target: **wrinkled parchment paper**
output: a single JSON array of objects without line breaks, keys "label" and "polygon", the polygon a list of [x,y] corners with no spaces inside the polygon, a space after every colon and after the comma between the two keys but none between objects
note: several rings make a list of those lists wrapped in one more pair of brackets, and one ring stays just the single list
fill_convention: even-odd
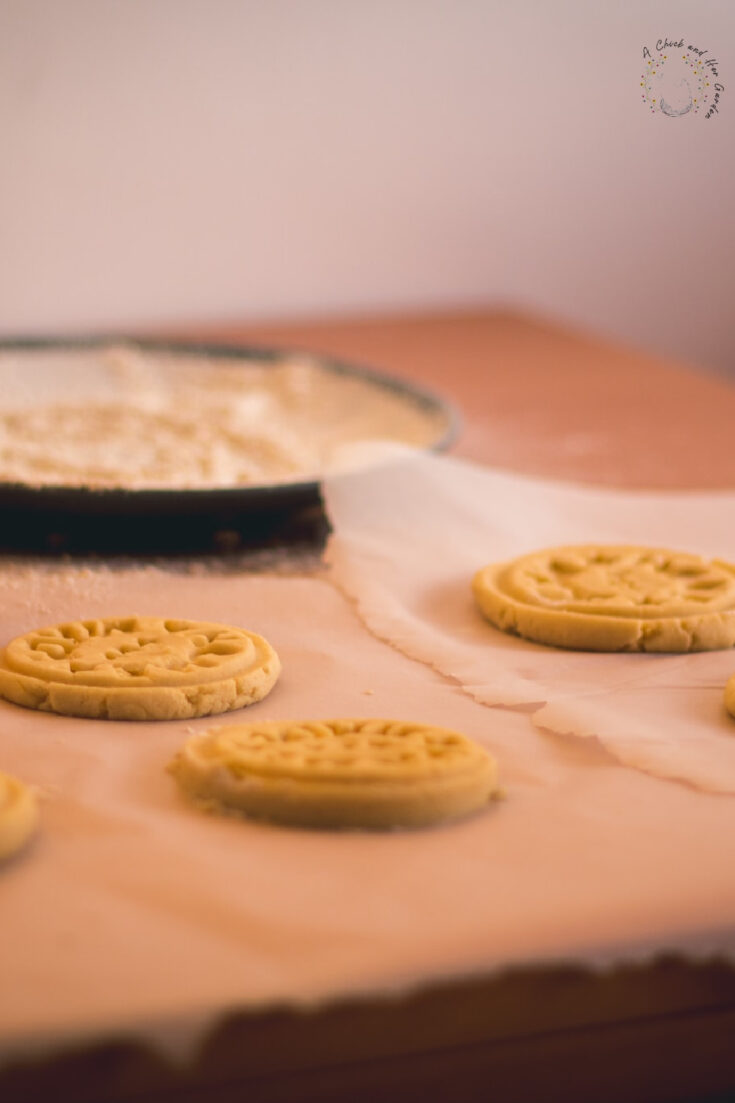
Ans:
[{"label": "wrinkled parchment paper", "polygon": [[[89,721],[39,714],[0,701],[0,767],[37,786],[43,798],[41,828],[32,846],[0,870],[0,1061],[121,1035],[145,1040],[184,1060],[195,1054],[198,1041],[230,1010],[289,1004],[307,1008],[348,996],[398,993],[438,980],[561,961],[601,968],[673,952],[692,958],[735,954],[735,801],[626,767],[601,739],[568,738],[534,726],[524,710],[482,705],[460,685],[466,668],[470,687],[489,685],[502,704],[545,700],[543,689],[565,674],[566,704],[588,694],[624,692],[632,716],[632,677],[616,668],[598,685],[575,656],[552,656],[513,641],[488,645],[484,665],[478,666],[478,642],[493,630],[473,617],[464,577],[478,559],[468,540],[484,515],[488,526],[479,561],[543,538],[574,539],[591,530],[596,500],[599,538],[642,535],[646,504],[632,497],[613,523],[608,496],[539,485],[443,461],[391,476],[327,487],[337,527],[331,571],[298,577],[138,568],[0,565],[0,604],[3,640],[36,626],[71,618],[135,612],[237,623],[266,635],[282,656],[283,677],[267,700],[231,716],[233,721],[359,715],[410,718],[457,728],[496,754],[506,797],[471,819],[427,830],[380,834],[302,831],[204,815],[182,799],[164,768],[191,730],[203,730],[211,721],[140,723]],[[717,498],[672,499],[671,536],[680,517],[687,545],[721,551],[727,535],[724,519],[717,529]],[[349,588],[370,633],[335,584]],[[457,480],[467,475],[467,494],[457,498]],[[712,672],[696,684],[714,693]]]},{"label": "wrinkled parchment paper", "polygon": [[476,609],[469,586],[473,575],[482,566],[555,545],[583,543],[638,544],[669,547],[735,561],[735,493],[652,494],[615,492],[530,480],[446,458],[415,457],[327,484],[327,500],[337,528],[329,550],[334,580],[355,603],[364,622],[378,636],[457,682],[474,699],[491,706],[533,706],[534,723],[557,733],[597,738],[611,755],[625,765],[714,792],[735,794],[735,722],[724,710],[722,689],[735,668],[735,651],[680,655],[606,654],[563,651],[512,637],[490,626]]}]

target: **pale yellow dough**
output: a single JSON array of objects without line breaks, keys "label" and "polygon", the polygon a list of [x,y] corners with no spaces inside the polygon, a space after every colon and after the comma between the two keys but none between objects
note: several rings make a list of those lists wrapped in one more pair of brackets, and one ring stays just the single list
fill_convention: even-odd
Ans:
[{"label": "pale yellow dough", "polygon": [[38,818],[37,802],[33,790],[19,780],[0,772],[0,861],[9,858],[16,853],[24,846],[36,829]]},{"label": "pale yellow dough", "polygon": [[497,791],[497,767],[492,755],[460,733],[415,723],[394,720],[349,718],[323,721],[257,723],[222,726],[191,737],[169,768],[185,792],[205,807],[243,812],[253,817],[299,826],[378,829],[424,826],[466,815],[483,807]]},{"label": "pale yellow dough", "polygon": [[540,643],[574,649],[605,651],[687,652],[731,648],[735,643],[735,566],[719,560],[708,560],[696,555],[655,548],[587,545],[546,549],[509,562],[482,568],[473,579],[473,592],[480,610],[496,627]]},{"label": "pale yellow dough", "polygon": [[32,631],[11,641],[0,656],[0,696],[25,707],[82,717],[127,720],[185,719],[231,711],[259,700],[269,694],[281,670],[277,654],[265,639],[242,628],[205,622],[130,616],[72,622]]},{"label": "pale yellow dough", "polygon": [[725,705],[727,710],[734,719],[735,717],[735,674],[727,682],[725,688]]}]

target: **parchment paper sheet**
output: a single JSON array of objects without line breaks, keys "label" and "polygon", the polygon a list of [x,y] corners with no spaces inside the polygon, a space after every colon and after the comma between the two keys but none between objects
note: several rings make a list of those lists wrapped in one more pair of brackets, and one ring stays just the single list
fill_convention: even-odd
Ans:
[{"label": "parchment paper sheet", "polygon": [[[185,804],[164,768],[189,732],[207,727],[212,721],[125,724],[41,715],[0,702],[0,767],[38,786],[44,796],[40,834],[32,846],[0,872],[0,1060],[110,1036],[139,1036],[185,1059],[195,1053],[197,1041],[227,1010],[288,1004],[306,1006],[353,995],[400,992],[438,979],[563,960],[601,968],[673,951],[692,958],[735,954],[735,801],[622,768],[597,741],[570,740],[535,729],[523,712],[484,707],[448,679],[371,636],[326,575],[306,578],[166,571],[17,567],[0,568],[2,640],[39,625],[74,617],[138,613],[234,622],[266,634],[282,656],[284,675],[269,698],[231,719],[384,715],[430,721],[459,729],[489,747],[498,758],[506,798],[469,820],[425,831],[381,834],[298,831],[204,815]],[[416,561],[414,599],[422,610],[421,572],[462,543],[446,523],[441,495],[423,504],[435,517],[435,537]],[[357,568],[391,563],[384,533],[378,528]],[[451,594],[463,593],[457,560],[451,562],[440,604],[449,611]],[[356,505],[377,519],[380,505],[367,493]],[[346,485],[330,500],[343,514],[349,493]],[[489,499],[495,534],[507,524]],[[459,618],[433,628],[448,639]],[[401,520],[408,547],[413,530],[410,514]],[[517,674],[533,687],[532,663]],[[346,528],[353,554],[360,537]],[[404,577],[397,566],[384,585]],[[411,628],[423,624],[408,608]],[[468,500],[466,526],[475,524]],[[517,480],[519,502],[527,484]]]},{"label": "parchment paper sheet", "polygon": [[596,738],[623,764],[715,792],[735,794],[735,723],[723,706],[723,686],[735,669],[735,654],[730,650],[679,656],[569,652],[522,641],[493,628],[477,611],[469,588],[478,568],[549,546],[579,543],[627,543],[669,547],[735,561],[735,494],[725,492],[676,494],[621,493],[531,480],[447,458],[420,456],[396,461],[377,470],[328,482],[327,501],[337,529],[329,550],[333,579],[355,603],[364,622],[380,637],[456,681],[473,698],[489,706],[534,705],[534,722],[558,733]]}]

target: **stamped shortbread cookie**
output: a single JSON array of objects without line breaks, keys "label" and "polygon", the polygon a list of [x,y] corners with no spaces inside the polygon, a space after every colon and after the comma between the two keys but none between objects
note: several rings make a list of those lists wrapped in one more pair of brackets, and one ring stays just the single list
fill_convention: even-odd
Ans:
[{"label": "stamped shortbread cookie", "polygon": [[234,810],[255,817],[285,824],[318,827],[365,828],[419,827],[462,816],[481,809],[497,791],[497,767],[492,755],[460,733],[416,723],[381,719],[339,719],[324,721],[238,724],[219,727],[191,737],[169,768],[185,792],[201,805],[218,810]]},{"label": "stamped shortbread cookie", "polygon": [[15,778],[0,772],[0,860],[4,860],[19,851],[27,842],[35,830],[38,818],[37,800],[32,789]]},{"label": "stamped shortbread cookie", "polygon": [[647,547],[590,545],[546,549],[503,564],[486,566],[473,579],[473,593],[481,611],[496,627],[538,642],[573,649],[608,651],[685,652],[729,648],[735,644],[735,566],[719,560],[707,560],[697,555]]},{"label": "stamped shortbread cookie", "polygon": [[120,720],[151,720],[184,719],[220,713],[240,708],[266,697],[280,674],[279,658],[266,639],[239,627],[196,621],[130,616],[70,622],[33,631],[11,641],[0,656],[0,695],[18,705],[67,715]]},{"label": "stamped shortbread cookie", "polygon": [[735,674],[727,681],[725,688],[725,705],[727,710],[732,717],[735,718]]}]

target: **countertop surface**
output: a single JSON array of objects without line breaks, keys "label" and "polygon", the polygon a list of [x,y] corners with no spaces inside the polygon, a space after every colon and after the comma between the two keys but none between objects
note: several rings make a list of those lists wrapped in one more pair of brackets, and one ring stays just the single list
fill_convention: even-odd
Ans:
[{"label": "countertop surface", "polygon": [[[231,998],[194,1060],[178,1068],[134,1038],[120,1036],[40,1057],[0,1070],[0,1095],[7,1101],[53,1098],[105,1103],[139,1100],[275,1101],[410,1099],[486,1100],[490,1092],[511,1103],[528,1099],[662,1102],[718,1099],[735,1090],[735,1058],[730,1044],[735,1023],[735,970],[722,960],[649,953],[600,972],[563,959],[547,965],[428,979],[390,996],[356,997],[348,986],[343,998],[298,1011],[275,1005],[240,1013]],[[361,363],[430,387],[456,404],[465,424],[450,453],[510,473],[595,487],[643,490],[735,490],[735,388],[723,379],[516,313],[477,311],[262,325],[236,323],[180,328],[165,337],[299,348]],[[410,700],[424,692],[448,717],[454,709],[472,724],[483,709],[404,655],[397,656],[366,632],[363,651],[390,682],[394,700],[400,700],[402,678]],[[245,605],[252,599],[277,636],[279,615],[268,596],[279,580],[240,578],[226,593],[218,579],[192,576],[178,583],[172,573],[161,585],[181,616],[187,601],[225,617],[229,601]],[[673,815],[696,798],[665,781],[641,776],[630,789],[641,801],[662,799],[661,808]],[[335,591],[317,633],[326,662],[337,662],[328,630],[357,634],[346,605]],[[34,591],[27,600],[63,611],[81,582],[41,574],[32,583],[37,588],[51,577],[49,595]],[[320,581],[291,579],[282,584],[303,592],[303,607],[285,633],[286,648],[298,655],[298,616],[310,616]],[[598,784],[608,762],[598,748],[573,753],[563,770],[592,770]],[[111,571],[96,577],[90,593],[101,608],[126,576]],[[79,780],[92,761],[104,784],[104,757],[93,742],[77,746]],[[136,777],[155,752],[147,745],[135,767],[124,739],[117,738],[117,761]],[[29,612],[9,582],[4,635]],[[79,831],[80,819],[61,803],[48,815],[49,827]],[[707,795],[712,825],[724,823],[732,797]],[[143,860],[139,870],[125,871],[124,886],[152,885]],[[142,574],[142,602],[156,602],[158,576]],[[60,850],[59,884],[83,859]],[[155,830],[175,850],[171,810]],[[169,800],[164,781],[143,783],[148,797]],[[520,732],[527,721],[523,706],[508,714],[510,729]],[[185,882],[172,872],[169,888],[187,907]],[[32,716],[21,709],[17,727],[36,739]],[[163,888],[155,893],[159,920],[170,903]],[[553,772],[555,747],[539,745],[541,757]],[[101,837],[90,849],[90,861],[105,861]],[[226,845],[231,824],[207,828]],[[280,861],[296,868],[298,856],[283,849]],[[285,684],[282,709],[296,692],[294,681]],[[266,848],[276,855],[285,839],[274,835]],[[310,696],[320,701],[319,664]],[[210,887],[225,900],[214,867]],[[169,730],[161,739],[174,748],[176,733]],[[712,933],[702,917],[703,946]],[[28,930],[44,929],[36,915]],[[706,815],[696,821],[704,839]],[[716,876],[709,889],[716,907]],[[114,1014],[114,990],[105,1008]],[[56,852],[50,837],[45,860]],[[113,960],[106,975],[116,977]]]},{"label": "countertop surface", "polygon": [[368,365],[428,385],[455,402],[464,418],[464,431],[453,450],[455,454],[517,472],[606,486],[667,489],[735,488],[735,455],[732,432],[735,416],[735,387],[726,379],[546,321],[514,312],[475,311],[471,312],[267,325],[225,325],[178,331],[179,336],[310,349]]}]

